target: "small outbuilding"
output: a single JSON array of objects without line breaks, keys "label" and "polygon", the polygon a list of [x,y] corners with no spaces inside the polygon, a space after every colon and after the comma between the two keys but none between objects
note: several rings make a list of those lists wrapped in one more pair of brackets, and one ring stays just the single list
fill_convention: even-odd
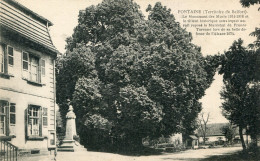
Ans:
[{"label": "small outbuilding", "polygon": [[198,144],[199,142],[198,137],[197,137],[194,135],[189,135],[188,138],[187,138],[185,143],[186,147],[186,148],[197,149],[198,149]]}]

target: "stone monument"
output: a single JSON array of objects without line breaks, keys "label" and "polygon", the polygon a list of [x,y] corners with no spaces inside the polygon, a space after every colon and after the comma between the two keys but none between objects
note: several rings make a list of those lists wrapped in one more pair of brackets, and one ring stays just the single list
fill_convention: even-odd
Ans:
[{"label": "stone monument", "polygon": [[77,136],[76,129],[75,119],[76,117],[75,113],[73,112],[73,108],[71,104],[69,107],[69,111],[66,116],[66,132],[64,140],[62,142],[61,146],[59,146],[58,151],[70,151],[74,152],[75,150],[75,143],[74,136]]}]

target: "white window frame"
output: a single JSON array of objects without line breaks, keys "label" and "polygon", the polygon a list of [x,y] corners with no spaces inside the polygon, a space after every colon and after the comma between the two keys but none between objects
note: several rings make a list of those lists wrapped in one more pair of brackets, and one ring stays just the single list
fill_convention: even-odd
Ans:
[{"label": "white window frame", "polygon": [[[28,140],[33,139],[37,139],[41,140],[44,139],[43,134],[43,127],[48,127],[48,108],[45,108],[41,106],[37,105],[29,104],[26,110],[27,110],[27,114],[26,119],[27,117],[26,124],[26,130],[27,134],[26,135]],[[43,120],[43,118],[46,118],[47,120],[47,125],[44,125]],[[44,112],[44,108],[45,110],[47,112]]]},{"label": "white window frame", "polygon": [[[23,78],[30,81],[38,83],[41,83],[41,61],[42,59],[40,57],[25,51],[23,51],[22,54],[22,68]],[[36,73],[32,73],[32,67],[36,67]],[[33,64],[33,59],[34,59],[38,62],[37,64]],[[33,80],[32,75],[36,75],[36,80]],[[24,68],[24,63],[27,63],[27,69]],[[27,60],[25,59],[24,58],[24,54],[26,54]],[[26,75],[26,77],[24,76],[25,72],[27,72]]]},{"label": "white window frame", "polygon": [[[10,134],[13,135],[15,133],[15,129],[13,129],[14,131],[11,131],[11,126],[15,126],[16,124],[16,104],[8,101],[6,100],[4,100],[0,99],[0,102],[5,102],[6,104],[4,108],[4,113],[0,112],[0,115],[5,117],[4,122],[4,133],[1,133],[0,136],[10,136]],[[14,115],[15,122],[13,123],[9,122],[11,121],[11,115]],[[11,106],[13,106],[15,110],[13,111],[15,112],[10,112]],[[12,132],[12,134],[10,133]]]},{"label": "white window frame", "polygon": [[[0,123],[3,124],[3,127],[0,128],[3,129],[3,134],[1,129],[0,137],[1,136],[6,136],[7,134],[7,128],[6,130],[7,124],[7,107],[5,106],[2,108],[0,109],[4,111],[2,112],[1,110],[0,113],[0,117],[1,115],[0,119]],[[6,102],[8,101],[1,100],[1,101]],[[3,121],[2,119],[3,117]]]},{"label": "white window frame", "polygon": [[27,133],[28,131],[27,135],[33,137],[40,137],[41,135],[41,124],[40,126],[41,120],[41,114],[40,110],[41,112],[41,107],[39,106],[33,105],[29,105],[27,111],[28,109],[27,113],[28,117],[27,124]]}]

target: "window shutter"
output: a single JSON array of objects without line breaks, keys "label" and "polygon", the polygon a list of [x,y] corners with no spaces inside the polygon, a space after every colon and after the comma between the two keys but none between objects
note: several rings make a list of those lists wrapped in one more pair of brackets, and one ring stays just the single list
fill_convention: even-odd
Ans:
[{"label": "window shutter", "polygon": [[10,124],[11,124],[15,125],[16,123],[16,104],[14,103],[10,103],[10,111],[9,109],[10,113],[9,115],[10,119]]},{"label": "window shutter", "polygon": [[2,46],[4,47],[4,73],[8,73],[8,59],[7,46],[6,45]]},{"label": "window shutter", "polygon": [[4,44],[1,44],[0,42],[0,72],[3,73],[5,72],[4,68],[5,69],[4,63],[5,65],[5,48]]},{"label": "window shutter", "polygon": [[43,121],[43,126],[48,126],[48,108],[43,108],[43,113],[42,117]]},{"label": "window shutter", "polygon": [[39,60],[38,73],[38,82],[41,83],[41,65],[42,63],[40,58]]},{"label": "window shutter", "polygon": [[29,54],[26,52],[22,52],[22,70],[23,76],[25,79],[29,79]]},{"label": "window shutter", "polygon": [[10,122],[9,127],[9,135],[15,135],[16,131],[15,127],[16,121],[16,104],[14,103],[10,103],[9,110],[9,118]]},{"label": "window shutter", "polygon": [[25,108],[25,124],[26,130],[25,128],[26,134],[26,136],[29,136],[30,133],[29,128],[29,110],[30,104],[27,108],[26,110]]},{"label": "window shutter", "polygon": [[9,114],[9,102],[6,102],[6,108],[5,106],[6,114],[6,136],[9,136],[9,132],[10,134],[9,129],[9,116],[8,118]]},{"label": "window shutter", "polygon": [[13,48],[11,46],[7,46],[7,50],[8,60],[8,64],[10,65],[14,65],[14,57]]},{"label": "window shutter", "polygon": [[41,59],[41,75],[44,76],[45,76],[45,70],[46,68],[45,67],[46,63],[45,65],[45,60],[43,59]]},{"label": "window shutter", "polygon": [[40,107],[39,114],[39,136],[42,136],[42,126],[43,128],[42,123],[42,107]]}]

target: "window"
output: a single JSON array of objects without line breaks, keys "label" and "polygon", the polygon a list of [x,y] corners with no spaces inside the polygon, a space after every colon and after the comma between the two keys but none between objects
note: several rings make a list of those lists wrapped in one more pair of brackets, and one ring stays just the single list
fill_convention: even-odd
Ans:
[{"label": "window", "polygon": [[16,123],[16,107],[14,103],[9,103],[8,101],[0,100],[0,136],[9,136],[9,134],[14,134],[14,127]]},{"label": "window", "polygon": [[14,51],[12,47],[11,46],[7,46],[7,53],[6,50],[6,45],[2,44],[0,44],[0,73],[2,73],[7,74],[8,72],[8,64],[9,64],[11,68],[14,64]]},{"label": "window", "polygon": [[[28,53],[29,52],[23,52],[22,56],[23,58],[23,77],[28,80],[31,81],[39,83],[41,82],[40,71],[41,71],[40,64],[40,59],[37,57],[33,55]],[[45,73],[45,62],[44,64],[44,75]]]},{"label": "window", "polygon": [[28,135],[31,136],[40,136],[40,106],[38,106],[30,105],[28,109]]},{"label": "window", "polygon": [[42,136],[42,127],[44,126],[48,126],[48,112],[47,114],[48,109],[46,108],[42,108],[41,106],[33,105],[29,105],[27,111],[27,136],[30,138],[38,138]]},{"label": "window", "polygon": [[30,67],[29,74],[31,76],[30,79],[31,80],[35,82],[39,82],[38,78],[39,79],[38,71],[39,65],[39,59],[35,57],[30,57],[29,66]]},{"label": "window", "polygon": [[0,101],[0,126],[1,124],[0,129],[0,135],[6,135],[6,131],[7,119],[7,110],[8,102],[4,101]]}]

